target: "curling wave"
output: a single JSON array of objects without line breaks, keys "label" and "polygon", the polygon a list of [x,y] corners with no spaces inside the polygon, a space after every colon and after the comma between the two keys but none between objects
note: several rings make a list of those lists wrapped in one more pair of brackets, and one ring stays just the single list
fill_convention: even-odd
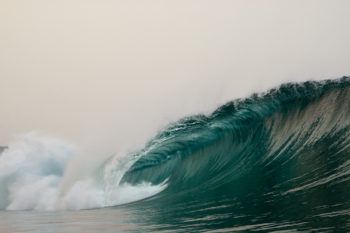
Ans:
[{"label": "curling wave", "polygon": [[262,94],[255,94],[248,98],[235,100],[220,107],[210,115],[198,115],[185,118],[172,124],[158,134],[139,152],[121,159],[117,155],[105,161],[90,175],[74,181],[68,189],[62,189],[62,185],[69,176],[66,172],[68,165],[75,153],[69,145],[53,140],[32,135],[26,135],[5,149],[0,157],[0,209],[16,210],[29,209],[51,210],[60,209],[80,209],[106,207],[129,203],[118,208],[131,208],[136,216],[140,212],[137,222],[149,226],[148,231],[177,229],[177,232],[206,231],[213,229],[224,229],[228,231],[246,231],[250,230],[271,231],[291,230],[346,231],[350,228],[350,77],[344,77],[338,80],[314,81],[299,83],[288,83]]},{"label": "curling wave", "polygon": [[236,226],[249,226],[247,230],[266,224],[266,229],[289,230],[291,225],[300,226],[296,229],[318,229],[324,231],[336,228],[348,228],[350,211],[350,78],[344,77],[338,80],[312,81],[301,83],[288,83],[260,95],[254,94],[249,98],[232,101],[220,107],[209,116],[199,115],[186,118],[172,124],[150,141],[143,151],[134,156],[138,159],[123,176],[121,182],[135,185],[146,182],[158,185],[165,182],[167,186],[163,191],[138,205],[166,207],[171,210],[159,214],[163,224],[181,222],[181,227],[188,225],[200,228],[204,225],[209,228],[227,228],[234,230]]}]

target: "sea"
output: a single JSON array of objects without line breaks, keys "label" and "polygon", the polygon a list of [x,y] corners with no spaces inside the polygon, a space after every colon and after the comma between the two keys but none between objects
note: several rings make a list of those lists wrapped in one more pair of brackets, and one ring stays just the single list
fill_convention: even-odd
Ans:
[{"label": "sea", "polygon": [[338,79],[295,83],[285,83],[273,89],[254,94],[247,98],[233,100],[221,106],[211,113],[190,116],[171,123],[148,141],[144,148],[122,157],[111,156],[94,170],[90,175],[79,180],[73,180],[68,171],[69,162],[74,156],[74,148],[58,140],[34,134],[26,134],[0,151],[0,233],[24,232],[33,233],[49,232],[72,233],[157,232],[350,232],[350,77],[343,77]]}]

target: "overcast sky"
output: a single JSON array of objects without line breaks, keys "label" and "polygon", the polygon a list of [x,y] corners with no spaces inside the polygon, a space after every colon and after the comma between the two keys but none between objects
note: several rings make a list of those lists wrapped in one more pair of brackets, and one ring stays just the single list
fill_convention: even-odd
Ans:
[{"label": "overcast sky", "polygon": [[147,0],[0,0],[0,144],[6,144],[17,134],[35,130],[59,137],[101,153],[108,153],[130,144],[139,145],[167,123],[185,115],[213,110],[217,106],[233,98],[245,96],[256,91],[262,91],[286,81],[332,78],[350,74],[350,0],[301,0],[275,1],[253,0],[249,1],[219,0]]}]

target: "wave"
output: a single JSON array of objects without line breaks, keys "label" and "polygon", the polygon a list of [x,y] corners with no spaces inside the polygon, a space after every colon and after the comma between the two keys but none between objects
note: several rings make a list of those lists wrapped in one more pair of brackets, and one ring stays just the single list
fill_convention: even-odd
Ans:
[{"label": "wave", "polygon": [[[72,178],[67,171],[71,162],[77,153],[73,147],[66,143],[32,134],[22,136],[4,150],[0,158],[0,209],[15,210],[43,210],[99,208],[129,203],[129,208],[148,209],[157,209],[148,217],[155,221],[162,221],[158,225],[181,223],[190,225],[211,222],[213,229],[224,228],[254,223],[279,222],[280,227],[288,220],[294,224],[310,224],[314,227],[343,224],[350,211],[350,145],[349,141],[350,113],[350,77],[344,77],[336,80],[312,81],[301,83],[287,83],[261,94],[254,94],[248,98],[235,100],[220,107],[211,114],[190,116],[171,124],[148,142],[142,151],[123,157],[116,155],[105,161],[96,169],[84,177]],[[63,188],[66,179],[74,179],[68,188]]]},{"label": "wave", "polygon": [[[230,226],[242,224],[244,220],[234,221],[233,213],[247,217],[246,222],[270,216],[269,221],[284,220],[294,220],[314,223],[313,227],[322,226],[321,219],[329,216],[324,223],[329,225],[340,224],[338,220],[350,214],[350,135],[350,77],[344,77],[338,80],[312,81],[301,83],[288,83],[262,94],[254,94],[249,98],[232,101],[220,107],[210,115],[198,115],[185,118],[171,125],[155,136],[139,154],[134,155],[137,160],[123,176],[121,182],[135,185],[145,182],[157,185],[165,182],[167,186],[163,191],[143,202],[144,205],[170,205],[179,206],[183,203],[194,203],[204,209],[206,213],[215,213],[212,222],[217,222],[217,216],[232,216],[219,222]],[[182,218],[193,219],[203,215],[186,214],[182,210]],[[205,221],[197,220],[196,224]]]},{"label": "wave", "polygon": [[190,188],[195,183],[200,184],[204,182],[211,189],[219,184],[226,184],[240,177],[256,167],[268,167],[275,163],[282,165],[305,156],[306,151],[311,154],[325,153],[332,148],[340,152],[346,151],[348,147],[348,136],[350,100],[349,91],[350,82],[349,78],[345,77],[339,80],[329,80],[321,82],[289,83],[260,95],[255,94],[249,98],[227,103],[208,116],[202,115],[193,116],[180,120],[158,134],[146,147],[141,153],[135,156],[139,158],[125,174],[122,181],[136,184],[140,182],[147,181],[158,184],[168,180],[169,188],[186,189],[191,182]]}]

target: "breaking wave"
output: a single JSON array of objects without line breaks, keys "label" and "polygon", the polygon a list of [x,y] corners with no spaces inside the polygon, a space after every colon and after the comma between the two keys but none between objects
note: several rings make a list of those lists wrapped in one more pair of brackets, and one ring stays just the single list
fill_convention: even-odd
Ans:
[{"label": "breaking wave", "polygon": [[[306,228],[310,227],[324,230],[331,226],[342,226],[347,228],[350,209],[350,78],[344,77],[338,80],[314,81],[299,83],[288,83],[261,94],[255,94],[248,98],[235,100],[220,107],[210,115],[198,115],[185,118],[168,126],[157,135],[139,152],[122,158],[115,156],[106,161],[91,175],[74,181],[69,188],[62,189],[62,183],[66,179],[65,170],[75,153],[74,148],[64,143],[34,135],[25,135],[5,149],[0,157],[0,208],[5,209],[41,209],[45,210],[95,208],[118,205],[132,202],[131,206],[155,208],[167,206],[168,210],[149,217],[156,221],[161,218],[165,225],[180,221],[185,225],[199,226],[204,223],[211,223],[213,228],[231,228],[248,224],[253,230],[255,225],[261,227],[260,223],[270,227],[278,221],[278,226],[272,229],[282,230],[293,224]],[[185,202],[187,206],[192,211],[181,211]]]},{"label": "breaking wave", "polygon": [[317,229],[324,231],[337,227],[349,229],[350,198],[350,78],[344,77],[338,80],[314,81],[299,83],[288,83],[262,94],[255,94],[246,99],[239,99],[225,104],[208,116],[200,115],[189,117],[172,124],[156,136],[138,156],[137,160],[124,175],[121,182],[135,185],[146,182],[155,185],[166,183],[166,189],[141,204],[149,207],[166,206],[172,210],[158,215],[165,225],[168,214],[168,223],[182,222],[182,229],[187,225],[199,228],[204,225],[210,228],[228,228],[233,231],[235,226],[250,226],[247,230],[266,225],[267,229],[284,230],[296,225],[301,229]]},{"label": "breaking wave", "polygon": [[[111,158],[104,166],[100,166],[84,176],[75,176],[73,181],[67,182],[71,177],[72,173],[67,172],[69,166],[74,159],[79,154],[76,148],[68,143],[34,133],[29,133],[18,137],[16,141],[10,144],[2,153],[0,157],[0,209],[13,210],[54,210],[69,209],[73,210],[97,208],[109,206],[117,205],[138,200],[148,197],[162,190],[163,186],[155,186],[145,183],[133,186],[125,184],[119,185],[119,182],[123,173],[131,164],[132,160],[125,158],[121,159],[117,156]],[[67,188],[64,183],[72,183]]]}]

